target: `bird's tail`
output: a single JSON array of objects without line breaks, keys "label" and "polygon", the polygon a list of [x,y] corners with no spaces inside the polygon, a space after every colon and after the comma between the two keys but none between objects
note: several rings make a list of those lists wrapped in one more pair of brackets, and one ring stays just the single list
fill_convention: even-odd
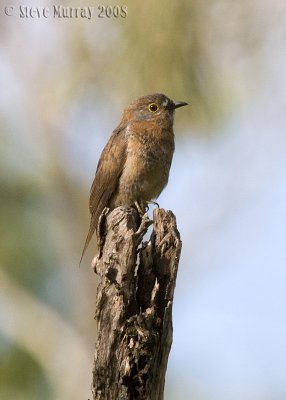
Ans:
[{"label": "bird's tail", "polygon": [[79,265],[80,266],[84,255],[87,248],[95,231],[96,227],[96,219],[94,215],[92,215],[91,218],[89,230],[86,238],[82,253],[80,260]]}]

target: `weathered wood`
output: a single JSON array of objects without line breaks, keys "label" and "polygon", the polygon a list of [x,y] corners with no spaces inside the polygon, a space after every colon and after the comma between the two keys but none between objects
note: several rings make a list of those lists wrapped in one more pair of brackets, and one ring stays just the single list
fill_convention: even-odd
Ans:
[{"label": "weathered wood", "polygon": [[107,225],[105,242],[102,250],[101,257],[94,260],[93,266],[99,277],[99,284],[97,292],[96,318],[98,322],[98,335],[95,354],[93,373],[92,391],[94,400],[162,400],[168,357],[172,341],[172,305],[181,246],[180,236],[176,226],[176,221],[173,213],[159,208],[154,210],[154,220],[153,231],[150,238],[147,242],[141,242],[151,222],[146,215],[140,220],[136,210],[130,208],[118,207],[107,216]]}]

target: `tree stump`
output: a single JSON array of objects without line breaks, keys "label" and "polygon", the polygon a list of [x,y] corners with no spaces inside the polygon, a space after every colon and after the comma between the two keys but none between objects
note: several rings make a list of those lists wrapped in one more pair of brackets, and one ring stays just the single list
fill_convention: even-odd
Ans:
[{"label": "tree stump", "polygon": [[151,222],[146,213],[140,221],[137,211],[132,208],[118,207],[107,216],[105,241],[100,257],[96,257],[93,262],[93,267],[99,278],[97,293],[96,319],[98,323],[98,335],[94,360],[92,390],[94,400],[163,400],[164,386],[168,357],[172,342],[172,305],[181,248],[181,242],[174,213],[159,208],[155,209],[153,215],[154,221],[152,234],[147,242],[143,242],[143,238]]}]

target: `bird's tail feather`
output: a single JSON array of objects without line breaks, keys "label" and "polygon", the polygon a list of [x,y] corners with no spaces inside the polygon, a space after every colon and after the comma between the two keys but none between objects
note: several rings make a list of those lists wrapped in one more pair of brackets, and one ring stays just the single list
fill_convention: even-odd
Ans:
[{"label": "bird's tail feather", "polygon": [[96,219],[92,214],[91,218],[89,230],[86,238],[82,253],[80,260],[79,265],[80,266],[84,255],[87,248],[95,231],[96,227]]}]

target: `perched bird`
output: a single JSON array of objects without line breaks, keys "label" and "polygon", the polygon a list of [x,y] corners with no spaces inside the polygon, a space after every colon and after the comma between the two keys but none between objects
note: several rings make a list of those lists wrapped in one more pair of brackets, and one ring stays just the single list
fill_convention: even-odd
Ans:
[{"label": "perched bird", "polygon": [[99,241],[98,225],[100,217],[106,207],[113,209],[118,206],[134,206],[145,209],[147,204],[156,199],[167,184],[174,150],[173,118],[175,109],[187,105],[187,102],[175,102],[162,94],[151,94],[139,98],[128,106],[124,111],[121,121],[118,126],[113,132],[100,157],[91,189],[89,207],[91,218],[89,230],[83,250],[82,258],[95,230]]}]

